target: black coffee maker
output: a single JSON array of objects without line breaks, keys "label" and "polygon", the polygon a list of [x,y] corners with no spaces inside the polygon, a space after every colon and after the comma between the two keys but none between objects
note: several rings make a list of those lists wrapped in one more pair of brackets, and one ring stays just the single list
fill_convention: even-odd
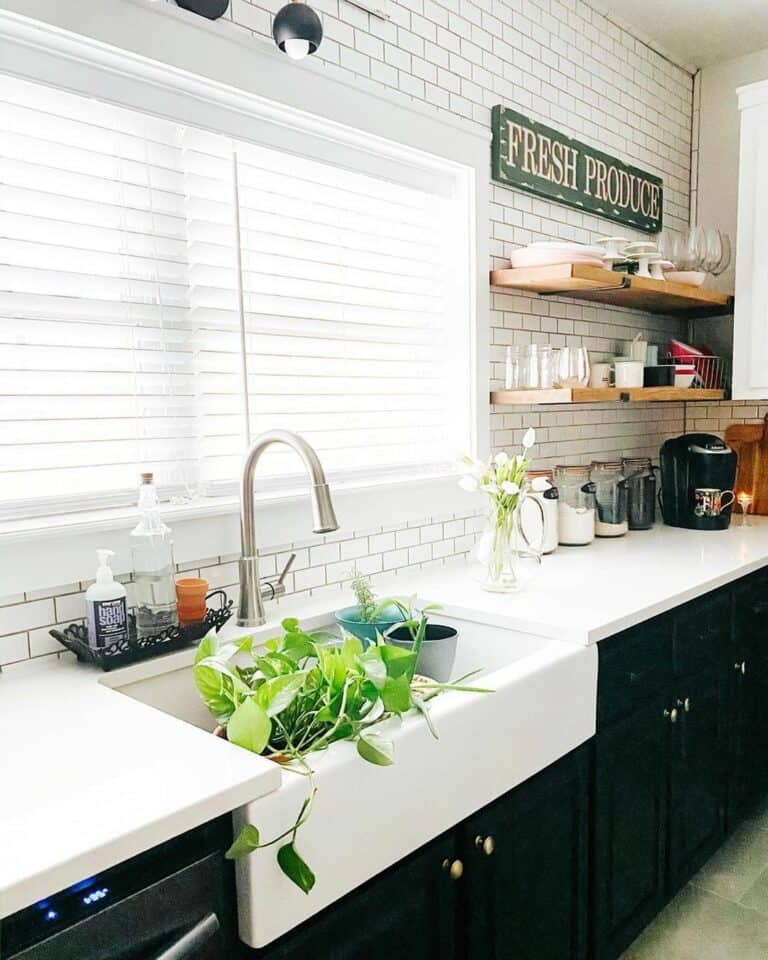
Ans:
[{"label": "black coffee maker", "polygon": [[714,435],[693,433],[666,440],[660,449],[661,488],[660,495],[662,514],[665,523],[672,526],[703,530],[726,530],[730,523],[738,456],[723,440]]}]

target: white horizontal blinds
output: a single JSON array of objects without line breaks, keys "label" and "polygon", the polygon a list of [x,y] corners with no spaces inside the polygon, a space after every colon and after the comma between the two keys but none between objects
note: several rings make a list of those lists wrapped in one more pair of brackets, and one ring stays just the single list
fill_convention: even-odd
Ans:
[{"label": "white horizontal blinds", "polygon": [[189,335],[185,200],[178,127],[171,123],[29,83],[3,78],[0,84],[0,503],[7,508],[25,501],[55,497],[134,496],[138,469],[153,469],[161,486],[182,487],[196,483],[194,354]]},{"label": "white horizontal blinds", "polygon": [[[446,329],[446,318],[452,311],[449,248],[452,197],[439,177],[431,188],[399,183],[397,166],[392,162],[388,178],[256,146],[237,144],[249,400],[252,433],[279,426],[301,432],[314,445],[331,475],[432,472],[455,456],[456,443],[447,403],[452,385],[446,376],[455,342]],[[264,474],[296,472],[297,461],[291,453],[275,447],[265,458]]]},{"label": "white horizontal blinds", "polygon": [[194,333],[200,466],[202,490],[209,495],[227,491],[238,476],[247,440],[244,421],[245,402],[241,358],[241,330],[238,291],[237,231],[234,200],[233,145],[227,138],[190,128],[182,136],[190,292],[190,323]]}]

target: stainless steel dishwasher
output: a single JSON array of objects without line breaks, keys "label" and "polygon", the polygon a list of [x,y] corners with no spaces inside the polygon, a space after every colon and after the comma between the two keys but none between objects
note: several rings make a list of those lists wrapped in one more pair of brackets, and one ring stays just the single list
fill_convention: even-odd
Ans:
[{"label": "stainless steel dishwasher", "polygon": [[219,960],[233,956],[238,947],[235,926],[235,888],[231,864],[224,859],[223,852],[231,841],[231,822],[227,816],[196,829],[78,883],[0,921],[0,956],[5,960]]}]

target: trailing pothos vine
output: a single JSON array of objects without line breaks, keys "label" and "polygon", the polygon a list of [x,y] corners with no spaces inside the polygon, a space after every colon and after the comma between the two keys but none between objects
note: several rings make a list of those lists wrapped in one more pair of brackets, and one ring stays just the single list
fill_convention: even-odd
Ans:
[{"label": "trailing pothos vine", "polygon": [[410,607],[395,601],[414,642],[410,650],[387,644],[380,635],[377,643],[365,649],[360,640],[346,633],[340,638],[324,632],[305,633],[296,618],[282,621],[283,633],[254,650],[251,637],[220,645],[213,633],[205,637],[196,653],[194,679],[203,700],[232,743],[285,765],[289,770],[307,777],[311,788],[291,828],[266,842],[255,825],[245,825],[226,854],[231,860],[268,846],[278,846],[277,863],[285,875],[307,894],[315,884],[315,875],[296,849],[297,832],[310,816],[315,792],[308,756],[342,739],[355,742],[358,755],[369,763],[385,766],[394,763],[393,743],[376,729],[383,721],[414,709],[422,713],[433,735],[438,736],[429,715],[428,699],[445,690],[488,692],[464,684],[470,675],[448,685],[413,676],[426,629],[428,607],[416,617]]}]

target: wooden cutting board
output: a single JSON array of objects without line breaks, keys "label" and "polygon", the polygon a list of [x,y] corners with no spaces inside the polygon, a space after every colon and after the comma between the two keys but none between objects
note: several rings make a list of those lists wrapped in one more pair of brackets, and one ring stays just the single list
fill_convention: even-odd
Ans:
[{"label": "wooden cutting board", "polygon": [[754,500],[749,512],[760,515],[768,515],[768,414],[762,424],[744,424],[732,425],[726,429],[725,440],[738,454],[737,476],[734,491],[737,495],[742,491],[752,493]]}]

